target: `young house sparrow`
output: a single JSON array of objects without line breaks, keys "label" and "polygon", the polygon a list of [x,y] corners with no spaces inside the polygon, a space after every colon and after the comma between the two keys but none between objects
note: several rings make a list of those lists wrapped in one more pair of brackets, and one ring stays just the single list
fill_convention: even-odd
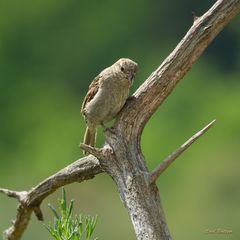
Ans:
[{"label": "young house sparrow", "polygon": [[110,121],[115,118],[120,111],[124,105],[128,97],[129,93],[129,89],[132,83],[137,71],[137,63],[127,58],[121,58],[111,66],[103,70],[93,81],[90,85],[87,95],[85,97],[82,105],[81,112],[83,115],[87,126],[84,137],[84,143],[91,146],[95,147],[96,138],[96,134],[97,126],[101,124],[104,128],[104,123]]}]

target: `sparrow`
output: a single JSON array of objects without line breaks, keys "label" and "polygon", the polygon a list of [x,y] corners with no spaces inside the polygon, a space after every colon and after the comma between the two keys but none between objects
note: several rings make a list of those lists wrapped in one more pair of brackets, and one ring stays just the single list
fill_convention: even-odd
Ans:
[{"label": "sparrow", "polygon": [[[87,93],[82,103],[81,112],[83,115],[87,126],[85,131],[84,140],[84,144],[91,145],[89,146],[95,147],[96,139],[97,127],[100,125],[105,129],[104,123],[108,122],[114,119],[123,107],[129,95],[129,90],[137,71],[137,63],[127,58],[121,58],[111,66],[105,69],[94,79],[90,85]],[[86,155],[86,151],[82,152]]]}]

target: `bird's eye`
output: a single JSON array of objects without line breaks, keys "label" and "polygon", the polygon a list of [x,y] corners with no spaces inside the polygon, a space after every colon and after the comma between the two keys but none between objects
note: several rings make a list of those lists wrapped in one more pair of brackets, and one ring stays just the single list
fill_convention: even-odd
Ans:
[{"label": "bird's eye", "polygon": [[121,67],[121,71],[124,72],[124,67]]}]

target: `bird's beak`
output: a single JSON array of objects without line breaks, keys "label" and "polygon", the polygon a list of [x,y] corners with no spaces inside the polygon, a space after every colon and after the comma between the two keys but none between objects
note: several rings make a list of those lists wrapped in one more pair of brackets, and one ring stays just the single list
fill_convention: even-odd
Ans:
[{"label": "bird's beak", "polygon": [[128,75],[128,79],[131,84],[132,84],[133,80],[135,76],[135,73],[129,73]]}]

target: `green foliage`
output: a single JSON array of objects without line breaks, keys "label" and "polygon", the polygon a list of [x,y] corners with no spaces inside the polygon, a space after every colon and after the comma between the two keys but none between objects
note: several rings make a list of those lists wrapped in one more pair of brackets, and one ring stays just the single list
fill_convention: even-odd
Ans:
[{"label": "green foliage", "polygon": [[[49,203],[49,207],[52,211],[54,216],[54,222],[51,224],[50,222],[48,226],[45,225],[51,236],[56,240],[91,240],[97,223],[97,216],[95,217],[79,215],[80,216],[75,216],[75,220],[73,217],[73,201],[72,199],[68,207],[67,202],[65,189],[63,187],[62,189],[62,197],[59,201],[59,205],[60,215],[59,214],[54,207],[50,204]],[[94,238],[95,240],[98,238]]]}]

